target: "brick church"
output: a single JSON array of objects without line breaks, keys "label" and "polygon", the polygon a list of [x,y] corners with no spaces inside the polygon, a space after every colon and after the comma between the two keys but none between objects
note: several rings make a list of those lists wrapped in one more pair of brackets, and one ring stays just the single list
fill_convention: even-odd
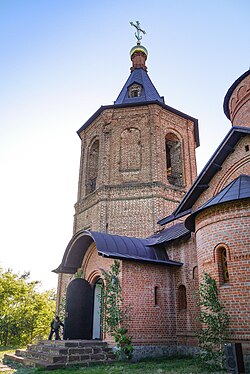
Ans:
[{"label": "brick church", "polygon": [[[100,313],[100,296],[103,280],[103,269],[108,271],[116,258],[120,261],[120,280],[122,288],[123,305],[130,308],[132,317],[129,323],[129,333],[132,337],[136,357],[184,352],[192,353],[197,345],[196,337],[198,308],[195,295],[204,270],[217,280],[220,299],[230,317],[229,335],[232,342],[241,342],[245,358],[250,349],[250,232],[250,69],[242,75],[230,86],[224,100],[224,112],[233,125],[197,177],[195,151],[199,144],[198,120],[167,105],[153,84],[147,72],[146,62],[148,51],[139,43],[129,51],[132,63],[130,75],[113,105],[101,106],[84,124],[77,132],[81,140],[81,155],[77,201],[75,205],[74,232],[67,246],[60,265],[54,272],[59,273],[58,292],[58,306],[67,288],[73,297],[66,313],[66,320],[73,317],[84,321],[84,330],[74,330],[68,339],[98,339],[112,341],[102,331]],[[73,277],[80,270],[82,280],[79,286]]]}]

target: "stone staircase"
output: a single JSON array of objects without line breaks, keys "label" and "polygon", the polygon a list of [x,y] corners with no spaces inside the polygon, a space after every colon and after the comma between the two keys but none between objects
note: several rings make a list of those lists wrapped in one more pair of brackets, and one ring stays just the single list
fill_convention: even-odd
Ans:
[{"label": "stone staircase", "polygon": [[15,354],[5,354],[4,361],[11,365],[11,361],[17,363],[27,366],[44,368],[48,370],[76,366],[87,367],[93,364],[109,364],[115,361],[115,356],[112,349],[108,346],[106,342],[91,340],[62,340],[54,341],[42,340],[38,344],[28,345],[27,350],[16,350]]}]

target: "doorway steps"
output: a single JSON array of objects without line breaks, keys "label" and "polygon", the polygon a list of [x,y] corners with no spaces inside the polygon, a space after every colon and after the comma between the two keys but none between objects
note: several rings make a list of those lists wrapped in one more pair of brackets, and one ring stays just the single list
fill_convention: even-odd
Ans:
[{"label": "doorway steps", "polygon": [[43,340],[36,344],[28,345],[27,350],[16,350],[15,354],[5,354],[4,361],[11,365],[12,362],[18,363],[24,366],[38,367],[50,370],[75,366],[88,367],[94,364],[109,364],[115,361],[115,356],[112,349],[108,346],[107,342],[91,340],[61,340],[55,341]]}]

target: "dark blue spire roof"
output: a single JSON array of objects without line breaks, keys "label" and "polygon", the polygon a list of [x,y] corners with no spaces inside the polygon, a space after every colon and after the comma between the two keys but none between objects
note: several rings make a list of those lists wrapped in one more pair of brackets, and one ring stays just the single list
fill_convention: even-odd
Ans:
[{"label": "dark blue spire roof", "polygon": [[[146,71],[142,68],[135,68],[131,73],[115,102],[114,101],[114,105],[131,103],[146,102],[151,101],[156,101],[164,103],[164,98],[160,96],[150,79]],[[128,92],[129,87],[134,83],[138,84],[142,86],[142,91],[140,96],[133,97],[129,97]]]}]

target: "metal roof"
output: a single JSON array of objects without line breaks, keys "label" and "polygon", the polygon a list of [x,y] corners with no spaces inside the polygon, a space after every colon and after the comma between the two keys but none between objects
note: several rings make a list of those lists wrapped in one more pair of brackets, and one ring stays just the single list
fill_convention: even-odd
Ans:
[{"label": "metal roof", "polygon": [[[152,101],[158,101],[164,103],[164,98],[160,96],[145,70],[141,68],[136,68],[138,69],[133,70],[130,75],[120,93],[114,103],[115,105],[127,103],[134,103]],[[128,95],[129,87],[135,83],[141,85],[142,89],[141,96],[135,97],[129,97]]]},{"label": "metal roof", "polygon": [[205,166],[183,198],[178,206],[172,214],[158,221],[159,224],[163,225],[191,213],[193,205],[205,189],[209,188],[209,184],[211,180],[214,176],[222,167],[222,165],[225,160],[235,149],[235,147],[239,140],[243,137],[250,134],[250,128],[246,127],[239,127],[233,126],[228,133],[222,142],[216,150],[208,162]]},{"label": "metal roof", "polygon": [[94,241],[98,254],[104,257],[134,261],[139,261],[156,264],[171,266],[182,266],[181,262],[174,261],[170,260],[163,246],[154,245],[147,239],[143,239],[123,236],[113,235],[106,233],[81,230],[73,236],[66,249],[60,266],[52,272],[59,273],[65,273],[74,274],[81,265],[85,254],[89,247]]},{"label": "metal roof", "polygon": [[189,216],[185,221],[185,227],[191,231],[195,231],[195,218],[197,214],[206,209],[212,206],[218,205],[224,203],[243,199],[250,198],[250,176],[246,175],[241,175],[233,181],[222,190],[215,196],[209,200],[203,205]]},{"label": "metal roof", "polygon": [[185,226],[183,222],[174,225],[162,231],[147,238],[150,243],[149,245],[155,245],[164,243],[168,243],[178,239],[187,238],[191,236],[190,230],[188,230]]}]

